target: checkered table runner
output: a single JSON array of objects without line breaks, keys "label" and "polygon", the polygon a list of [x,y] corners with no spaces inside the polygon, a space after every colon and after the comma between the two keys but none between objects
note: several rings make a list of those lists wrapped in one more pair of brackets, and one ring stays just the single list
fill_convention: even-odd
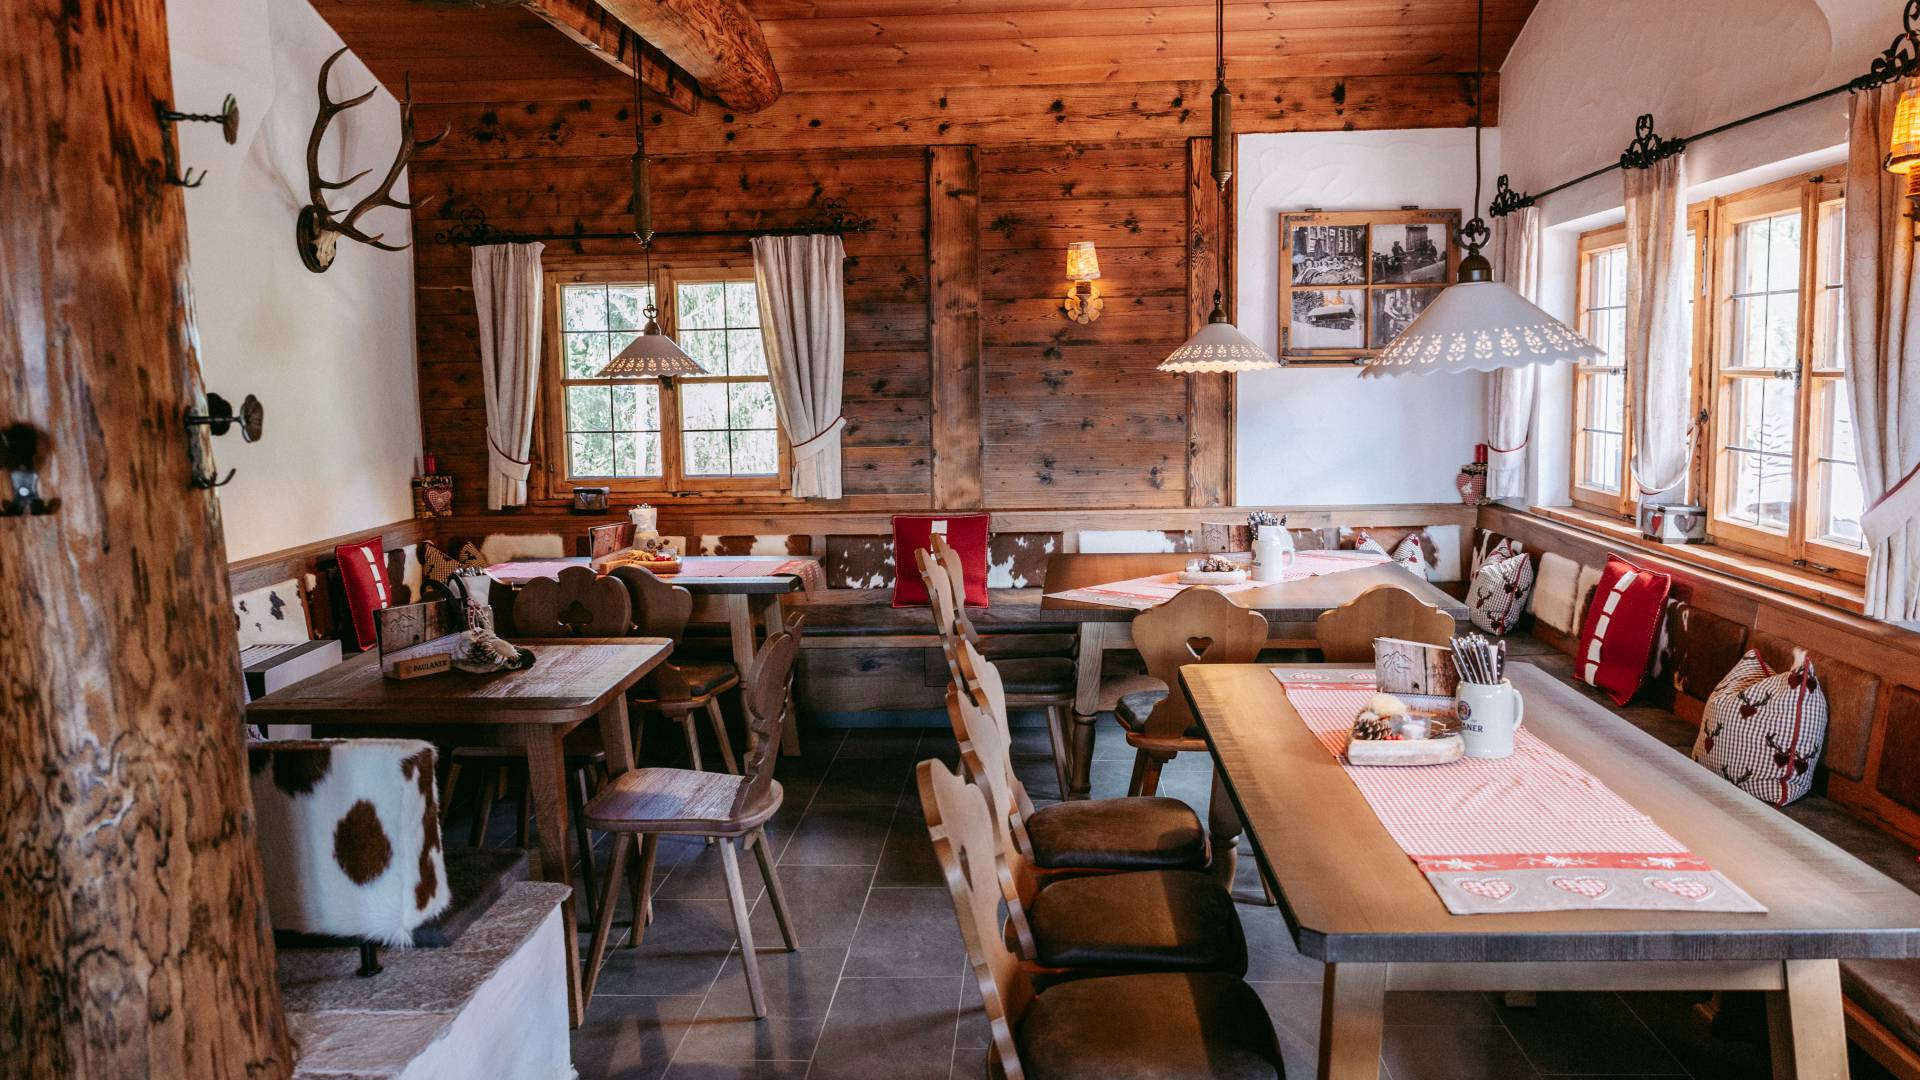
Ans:
[{"label": "checkered table runner", "polygon": [[816,559],[779,556],[688,556],[682,558],[682,568],[675,578],[719,578],[791,575],[799,577],[809,594],[825,589],[824,575],[820,561]]},{"label": "checkered table runner", "polygon": [[[1178,572],[1166,573],[1046,594],[1054,598],[1144,610],[1164,603],[1191,585],[1178,582]],[[1375,552],[1346,550],[1311,550],[1297,553],[1295,561],[1283,571],[1281,582],[1289,582],[1391,562],[1389,557]],[[1245,583],[1211,586],[1224,594],[1267,586],[1275,583],[1249,581]]]},{"label": "checkered table runner", "polygon": [[1375,691],[1371,672],[1339,677],[1320,672],[1273,669],[1296,712],[1344,769],[1395,841],[1414,860],[1450,911],[1456,914],[1577,909],[1636,909],[1764,912],[1765,908],[1580,766],[1523,728],[1515,736],[1515,754],[1505,759],[1465,759],[1439,766],[1410,767],[1352,766],[1343,761],[1352,720]]}]

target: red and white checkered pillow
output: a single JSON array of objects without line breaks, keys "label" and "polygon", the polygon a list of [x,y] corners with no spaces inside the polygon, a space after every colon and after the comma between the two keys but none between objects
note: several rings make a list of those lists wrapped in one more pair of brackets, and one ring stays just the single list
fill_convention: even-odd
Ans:
[{"label": "red and white checkered pillow", "polygon": [[1796,650],[1792,669],[1779,673],[1772,672],[1757,651],[1749,650],[1710,694],[1691,757],[1753,796],[1774,805],[1785,805],[1805,795],[1810,789],[1828,725],[1829,707],[1813,666],[1803,650]]},{"label": "red and white checkered pillow", "polygon": [[1509,548],[1501,547],[1495,552],[1490,552],[1474,576],[1469,595],[1469,615],[1473,625],[1496,635],[1509,634],[1527,608],[1527,600],[1533,585],[1535,572],[1530,558],[1514,544]]},{"label": "red and white checkered pillow", "polygon": [[1589,603],[1575,657],[1576,673],[1583,681],[1606,692],[1618,705],[1625,705],[1637,692],[1649,669],[1671,586],[1670,576],[1642,568],[1610,555]]}]

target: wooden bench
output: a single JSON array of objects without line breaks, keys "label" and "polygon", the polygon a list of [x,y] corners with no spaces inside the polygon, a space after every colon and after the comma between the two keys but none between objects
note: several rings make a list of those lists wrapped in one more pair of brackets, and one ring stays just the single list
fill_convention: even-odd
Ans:
[{"label": "wooden bench", "polygon": [[[1672,575],[1674,586],[1656,675],[1629,707],[1618,708],[1573,678],[1574,640],[1542,628],[1532,639],[1515,637],[1513,647],[1680,752],[1690,754],[1708,694],[1747,649],[1757,649],[1771,666],[1784,668],[1797,648],[1807,649],[1828,699],[1831,722],[1813,793],[1781,811],[1911,889],[1920,888],[1920,634],[1750,584],[1699,566],[1536,516],[1502,508],[1489,508],[1481,514],[1484,529],[1521,541],[1532,556],[1551,551],[1588,567],[1600,564],[1609,553]],[[1920,960],[1841,962],[1849,1036],[1901,1080],[1920,1080]]]}]

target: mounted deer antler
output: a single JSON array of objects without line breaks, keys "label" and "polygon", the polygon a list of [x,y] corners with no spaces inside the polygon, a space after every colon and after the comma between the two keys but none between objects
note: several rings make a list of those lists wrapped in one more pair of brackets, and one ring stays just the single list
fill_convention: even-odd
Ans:
[{"label": "mounted deer antler", "polygon": [[401,104],[401,135],[399,149],[382,183],[342,214],[326,206],[325,192],[346,188],[372,172],[366,169],[340,182],[322,179],[319,166],[320,147],[328,126],[335,116],[370,99],[378,87],[342,101],[333,101],[328,94],[329,73],[338,58],[349,50],[343,47],[324,61],[318,76],[319,109],[306,151],[311,202],[299,212],[295,234],[304,265],[315,273],[325,272],[335,258],[337,238],[343,236],[385,251],[404,251],[409,245],[383,243],[383,232],[369,235],[356,224],[367,211],[381,207],[412,209],[428,201],[411,202],[394,198],[391,190],[414,153],[438,143],[447,131],[426,140],[414,141],[410,82]]}]

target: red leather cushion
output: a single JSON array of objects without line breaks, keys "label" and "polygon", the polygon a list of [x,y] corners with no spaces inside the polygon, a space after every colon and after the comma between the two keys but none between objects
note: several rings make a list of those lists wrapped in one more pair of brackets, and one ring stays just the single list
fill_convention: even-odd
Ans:
[{"label": "red leather cushion", "polygon": [[931,535],[937,529],[943,532],[947,542],[962,559],[965,588],[964,604],[974,607],[988,607],[987,580],[987,557],[990,528],[990,513],[970,513],[950,515],[895,515],[892,519],[894,542],[895,588],[892,607],[927,606],[930,602],[914,556],[916,550],[931,549]]},{"label": "red leather cushion", "polygon": [[1634,696],[1648,670],[1672,583],[1668,575],[1644,569],[1610,555],[1588,608],[1575,657],[1577,673],[1582,680],[1606,692],[1617,704],[1624,705]]},{"label": "red leather cushion", "polygon": [[336,546],[335,551],[355,642],[360,649],[372,648],[377,643],[373,613],[391,606],[391,591],[386,572],[383,538],[378,536],[356,543]]}]

